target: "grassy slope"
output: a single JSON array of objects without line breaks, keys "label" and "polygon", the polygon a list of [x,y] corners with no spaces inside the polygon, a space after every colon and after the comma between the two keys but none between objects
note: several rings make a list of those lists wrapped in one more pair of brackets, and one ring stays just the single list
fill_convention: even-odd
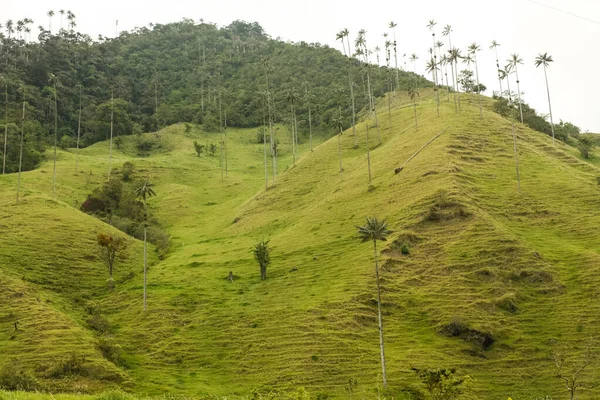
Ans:
[{"label": "grassy slope", "polygon": [[[162,132],[172,151],[141,159],[117,151],[115,165],[131,159],[156,185],[158,196],[149,203],[174,239],[171,256],[150,268],[149,313],[141,313],[140,244],[135,242],[118,272],[123,279],[132,270],[136,277],[121,282],[114,294],[106,295],[103,265],[93,258],[95,234],[110,228],[68,207],[80,201],[106,175],[106,143],[82,151],[80,174],[74,175],[72,154],[60,153],[58,203],[48,199],[51,164],[25,175],[26,201],[14,206],[13,177],[0,177],[0,220],[7,233],[0,248],[1,284],[25,294],[26,301],[0,302],[0,352],[17,355],[25,348],[38,350],[22,361],[29,366],[74,350],[85,352],[108,372],[115,368],[96,351],[93,334],[86,328],[80,298],[100,298],[113,327],[115,340],[123,346],[129,368],[120,372],[136,391],[147,393],[224,394],[305,386],[309,391],[341,396],[350,377],[358,380],[357,393],[372,393],[378,384],[379,363],[372,248],[355,240],[355,226],[371,215],[387,217],[396,239],[411,237],[410,255],[401,255],[392,243],[384,252],[382,278],[389,381],[392,388],[417,386],[409,366],[456,366],[473,377],[473,393],[486,398],[561,393],[561,384],[553,376],[548,354],[552,339],[580,342],[597,331],[599,263],[595,230],[600,220],[596,213],[599,170],[575,158],[563,144],[553,148],[548,138],[517,124],[522,185],[520,195],[516,187],[510,123],[487,110],[482,121],[475,108],[463,99],[461,114],[454,114],[454,104],[443,102],[439,119],[432,102],[424,100],[418,109],[420,130],[413,130],[412,108],[393,110],[391,122],[381,106],[381,145],[377,145],[377,131],[369,130],[374,188],[368,189],[365,149],[365,123],[358,126],[359,147],[354,149],[351,130],[343,134],[344,180],[339,180],[336,138],[322,144],[277,179],[276,187],[263,191],[262,146],[254,144],[255,131],[230,131],[230,175],[222,184],[217,159],[199,159],[192,154],[192,138],[185,138],[179,125]],[[438,334],[442,326],[458,318],[473,328],[492,333],[496,341],[487,352],[470,343]],[[270,238],[274,254],[268,280],[261,282],[250,250],[254,242]],[[428,140],[448,126],[448,130],[396,175],[392,172]],[[426,219],[434,201],[446,203],[439,222]],[[23,321],[24,330],[9,341],[13,314]],[[286,143],[281,172],[291,163]],[[233,284],[226,280],[229,270],[239,277]],[[443,199],[437,193],[441,188],[448,193]],[[94,389],[99,382],[82,382]],[[43,317],[46,324],[33,323]]]}]

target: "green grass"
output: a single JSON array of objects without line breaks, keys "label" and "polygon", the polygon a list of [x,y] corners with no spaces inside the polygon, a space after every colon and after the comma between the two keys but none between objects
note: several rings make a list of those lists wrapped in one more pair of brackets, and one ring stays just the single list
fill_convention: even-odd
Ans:
[{"label": "green grass", "polygon": [[[118,385],[138,394],[239,395],[304,388],[314,395],[324,392],[335,398],[347,398],[347,380],[357,379],[356,397],[376,397],[380,376],[372,247],[357,240],[354,228],[368,216],[386,217],[394,235],[382,249],[383,302],[389,385],[396,398],[409,398],[405,391],[420,387],[409,367],[455,367],[472,377],[474,398],[503,399],[562,393],[562,383],[554,377],[549,353],[553,339],[579,344],[598,331],[600,264],[597,238],[598,168],[575,157],[572,149],[517,123],[522,193],[517,192],[510,122],[485,109],[483,120],[466,95],[457,115],[452,102],[442,101],[439,118],[429,92],[424,94],[418,107],[419,131],[414,130],[413,108],[395,108],[388,120],[386,103],[380,102],[381,145],[375,128],[369,129],[373,183],[368,186],[364,121],[357,126],[358,148],[349,129],[342,137],[344,177],[340,182],[337,137],[318,145],[312,153],[302,144],[302,158],[292,167],[287,130],[281,127],[282,157],[276,182],[265,192],[261,144],[256,144],[256,130],[229,130],[229,173],[222,182],[217,158],[195,157],[192,140],[217,143],[218,135],[196,132],[185,138],[181,124],[160,131],[164,149],[146,158],[136,157],[131,136],[114,156],[113,167],[129,161],[155,184],[157,194],[148,205],[172,237],[172,252],[161,262],[153,255],[149,276],[148,312],[142,313],[142,272],[141,243],[132,239],[124,259],[117,262],[117,288],[111,293],[106,288],[107,273],[96,257],[94,241],[97,233],[116,230],[76,210],[87,194],[107,177],[108,145],[102,142],[80,152],[80,170],[75,172],[73,151],[59,153],[57,201],[50,200],[52,169],[50,161],[23,176],[24,201],[14,204],[15,176],[0,177],[0,266],[0,365],[15,362],[39,375],[42,383],[55,389],[92,393]],[[98,334],[89,329],[84,308],[89,299],[100,302],[111,327],[110,337],[124,349],[123,365],[114,365],[98,351]],[[57,380],[45,379],[39,367],[73,354],[84,354],[97,375]],[[485,351],[475,344],[440,334],[443,326],[456,319],[493,336],[496,342]],[[263,282],[250,248],[261,239],[271,239],[273,261]],[[427,141],[447,127],[447,131],[415,157],[398,175],[393,172]],[[402,255],[398,245],[408,243],[410,255]],[[13,335],[13,320],[21,320],[21,329]],[[226,279],[230,270],[239,278],[231,284]],[[581,399],[595,398],[593,392],[581,391]],[[408,103],[405,96],[398,96],[397,106]]]}]

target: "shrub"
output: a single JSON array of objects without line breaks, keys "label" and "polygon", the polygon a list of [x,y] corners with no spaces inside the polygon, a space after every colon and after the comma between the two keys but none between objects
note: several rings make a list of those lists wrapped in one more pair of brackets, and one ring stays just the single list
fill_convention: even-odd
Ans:
[{"label": "shrub", "polygon": [[45,375],[49,378],[58,379],[70,376],[87,376],[89,371],[87,367],[87,360],[85,355],[79,355],[75,353],[72,353],[64,358],[58,360],[47,369]]},{"label": "shrub", "polygon": [[135,165],[128,161],[123,164],[121,171],[122,177],[123,182],[127,182],[131,181],[134,175],[135,171]]},{"label": "shrub", "polygon": [[0,371],[0,388],[7,390],[14,391],[22,390],[23,391],[36,391],[42,389],[41,385],[35,376],[30,371],[26,369],[16,360],[10,360]]},{"label": "shrub", "polygon": [[113,339],[105,337],[101,337],[98,344],[98,348],[104,357],[105,358],[110,361],[116,365],[122,365],[122,352],[123,354],[122,348],[119,344],[115,343]]},{"label": "shrub", "polygon": [[60,148],[64,150],[71,148],[75,146],[75,142],[74,139],[67,135],[63,135],[60,140],[59,145]]}]

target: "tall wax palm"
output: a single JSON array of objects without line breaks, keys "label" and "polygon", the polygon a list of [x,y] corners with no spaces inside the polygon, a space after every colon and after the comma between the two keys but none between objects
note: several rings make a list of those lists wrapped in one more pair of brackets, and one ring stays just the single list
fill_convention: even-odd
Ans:
[{"label": "tall wax palm", "polygon": [[[387,77],[388,91],[387,97],[388,101],[388,121],[391,121],[391,82],[389,70],[390,70],[390,65],[391,51],[390,53],[391,42],[387,40],[385,42],[385,50],[386,60],[387,74],[386,72]],[[387,34],[383,35],[387,37]]]},{"label": "tall wax palm", "polygon": [[517,53],[511,55],[511,57],[508,61],[511,66],[515,69],[517,88],[517,92],[519,107],[521,123],[525,122],[524,121],[522,107],[521,95],[519,75],[518,72],[518,66],[519,64],[523,64],[523,61],[519,56]]},{"label": "tall wax palm", "polygon": [[49,17],[49,31],[51,34],[52,28],[52,18],[55,14],[53,10],[51,10],[47,12],[47,16]]},{"label": "tall wax palm", "polygon": [[417,79],[416,62],[419,58],[417,54],[416,53],[412,53],[410,57],[410,61],[413,62],[414,76],[413,75],[414,83],[414,88],[417,89],[418,81]]},{"label": "tall wax palm", "polygon": [[277,161],[276,142],[274,137],[273,124],[273,117],[274,109],[273,99],[270,94],[269,79],[269,72],[271,72],[272,68],[270,61],[267,57],[262,57],[260,62],[265,74],[266,88],[267,94],[269,94],[268,110],[269,130],[272,162],[273,180],[274,182],[277,174]]},{"label": "tall wax palm", "polygon": [[[437,65],[441,67],[443,65],[442,60],[442,56],[441,49],[444,45],[444,43],[443,42],[438,40],[436,43],[434,51],[437,49],[438,57],[439,55],[439,60],[437,63]],[[439,69],[441,78],[442,86],[444,86],[444,75],[442,72],[441,68]],[[447,78],[447,74],[446,72],[446,76]],[[447,81],[446,84],[447,86]]]},{"label": "tall wax palm", "polygon": [[344,53],[345,57],[347,55],[346,50],[345,42],[344,41],[345,36],[343,30],[336,34],[336,40],[337,40],[341,41],[343,48]]},{"label": "tall wax palm", "polygon": [[433,74],[436,96],[438,117],[439,115],[439,85],[437,73],[437,55],[435,51],[436,44],[435,33],[435,27],[437,24],[437,22],[433,20],[429,20],[427,27],[432,33],[433,48],[432,46],[431,51],[433,57],[434,65]]},{"label": "tall wax palm", "polygon": [[[450,99],[450,94],[449,92],[450,84],[447,72],[447,65],[451,63],[450,62],[448,57],[445,53],[441,55],[440,61],[440,65],[444,65],[444,73],[446,81],[447,93],[447,100],[449,103]],[[454,85],[454,82],[451,84]],[[453,75],[453,70],[452,73]]]},{"label": "tall wax palm", "polygon": [[[467,70],[471,73],[472,73],[471,68],[471,64],[474,62],[472,56],[470,52],[468,51],[466,55],[463,58],[463,63],[467,65]],[[468,92],[473,89],[468,87],[465,88],[467,92]],[[471,98],[471,106],[472,104],[472,96]]]},{"label": "tall wax palm", "polygon": [[[434,59],[432,54],[430,60],[426,62],[426,71],[432,74],[432,76],[435,83],[435,78],[437,67],[437,65]],[[436,103],[437,114],[438,116],[440,115],[439,110],[439,102]],[[434,50],[430,48],[430,53],[431,55],[433,51]]]},{"label": "tall wax palm", "polygon": [[[354,140],[354,147],[358,146],[357,140],[356,123],[355,96],[354,95],[354,84],[351,72],[352,63],[348,59],[348,74],[350,91],[352,110],[352,125]],[[349,30],[346,28],[339,32],[343,35],[342,42],[345,37],[347,41],[348,51],[347,57],[350,58],[351,56],[351,51],[349,35]]]},{"label": "tall wax palm", "polygon": [[342,154],[341,143],[341,137],[343,130],[343,120],[341,112],[341,107],[339,107],[338,114],[334,117],[333,117],[331,122],[333,126],[335,131],[337,131],[338,141],[339,164],[339,168],[340,180],[343,180]]},{"label": "tall wax palm", "polygon": [[372,179],[371,168],[370,155],[369,134],[369,126],[368,121],[365,121],[366,133],[366,146],[367,156],[368,176],[369,188],[371,187]]},{"label": "tall wax palm", "polygon": [[57,87],[58,79],[54,74],[50,73],[49,76],[49,83],[52,85],[54,93],[54,149],[53,172],[53,177],[52,198],[55,199],[56,183],[56,172],[57,150],[58,139],[57,126],[57,121],[58,117],[57,110]]},{"label": "tall wax palm", "polygon": [[398,89],[399,85],[399,73],[397,55],[397,44],[395,32],[395,27],[398,25],[393,21],[389,22],[389,27],[392,29],[393,33],[393,41],[394,57],[396,77],[396,90]]},{"label": "tall wax palm", "polygon": [[501,69],[499,64],[498,49],[501,45],[497,42],[493,40],[489,48],[495,50],[496,58],[496,67],[499,81],[500,91],[500,96],[502,96],[503,92],[502,82],[501,75]]},{"label": "tall wax palm", "polygon": [[60,17],[60,30],[64,29],[63,28],[62,24],[63,20],[63,17],[65,13],[65,10],[61,9],[60,11],[59,9]]},{"label": "tall wax palm", "polygon": [[480,84],[478,71],[477,52],[480,51],[480,46],[475,43],[473,43],[469,46],[468,50],[472,55],[476,70],[476,76],[478,91],[477,96],[478,94],[478,100],[480,112],[480,118],[483,118],[482,109],[481,95],[480,91],[481,87]]},{"label": "tall wax palm", "polygon": [[507,80],[508,94],[508,104],[511,110],[511,122],[513,141],[515,160],[516,171],[516,175],[518,186],[518,191],[520,194],[520,184],[519,163],[516,138],[514,116],[514,105],[513,96],[510,87],[510,83],[511,65],[509,64],[503,69],[499,69],[499,77],[501,81],[505,79]]},{"label": "tall wax palm", "polygon": [[388,231],[385,219],[380,221],[375,217],[368,217],[364,226],[359,226],[357,227],[359,239],[363,242],[367,242],[372,241],[373,243],[377,290],[378,320],[380,347],[380,353],[382,369],[382,374],[383,386],[387,387],[387,384],[384,338],[381,304],[381,292],[378,263],[377,241],[386,241],[388,236],[393,232],[389,230]]},{"label": "tall wax palm", "polygon": [[364,68],[365,74],[367,78],[367,96],[368,100],[378,133],[378,140],[381,144],[381,138],[379,126],[378,121],[378,117],[376,111],[376,106],[375,101],[372,93],[370,75],[371,77],[371,66],[368,58],[369,52],[366,43],[366,32],[363,28],[362,30],[360,30],[357,38],[355,42],[356,46],[361,50],[364,57]]},{"label": "tall wax palm", "polygon": [[137,198],[143,200],[144,210],[144,273],[143,296],[143,308],[145,312],[147,308],[146,296],[147,276],[147,199],[153,196],[157,196],[153,189],[153,184],[149,182],[149,179],[147,178],[137,187],[135,191]]},{"label": "tall wax palm", "polygon": [[460,106],[460,96],[458,95],[459,91],[458,78],[458,72],[457,65],[458,61],[462,56],[459,49],[454,48],[448,51],[449,55],[448,55],[451,65],[452,73],[453,77],[454,95],[455,110],[457,113]]},{"label": "tall wax palm", "polygon": [[553,121],[553,117],[551,105],[551,101],[549,87],[547,75],[547,69],[553,61],[552,56],[545,53],[544,54],[540,54],[536,57],[535,62],[535,66],[538,67],[543,66],[544,68],[545,79],[547,88],[547,93],[548,99],[551,124],[553,143],[555,145],[555,134]]}]

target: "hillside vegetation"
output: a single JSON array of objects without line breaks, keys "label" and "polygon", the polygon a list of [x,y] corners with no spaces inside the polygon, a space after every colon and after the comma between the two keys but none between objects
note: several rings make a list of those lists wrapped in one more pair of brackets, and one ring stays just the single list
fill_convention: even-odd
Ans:
[{"label": "hillside vegetation", "polygon": [[[132,161],[139,177],[149,177],[158,195],[147,201],[153,214],[171,236],[171,251],[163,261],[152,251],[148,280],[148,312],[142,312],[142,244],[133,238],[116,264],[115,290],[107,289],[108,272],[97,256],[95,240],[98,233],[124,234],[77,209],[94,187],[106,180],[108,143],[101,142],[82,150],[76,172],[73,150],[59,152],[57,198],[51,201],[51,163],[23,175],[24,200],[15,203],[16,176],[0,176],[0,385],[20,380],[24,389],[92,393],[118,386],[139,394],[160,394],[248,396],[252,393],[291,392],[300,399],[302,387],[314,398],[376,398],[381,389],[375,276],[372,245],[359,243],[355,229],[369,216],[385,217],[393,234],[381,248],[381,278],[389,395],[409,399],[424,389],[410,367],[453,367],[473,380],[467,398],[518,399],[564,395],[563,382],[556,378],[550,353],[555,341],[580,345],[599,331],[600,257],[598,250],[598,168],[579,159],[572,148],[517,123],[521,191],[517,188],[510,121],[486,109],[481,120],[471,97],[463,95],[459,114],[444,100],[438,118],[431,93],[422,95],[418,108],[419,130],[414,129],[413,109],[405,96],[399,96],[389,119],[381,104],[381,145],[375,128],[368,129],[373,181],[369,187],[366,153],[366,122],[357,125],[358,148],[349,129],[342,134],[343,178],[340,182],[337,137],[323,142],[310,153],[307,142],[300,146],[302,157],[293,167],[287,130],[281,126],[282,150],[277,181],[264,191],[263,146],[256,142],[256,129],[230,129],[228,134],[229,172],[222,182],[217,157],[195,156],[192,141],[217,142],[217,135],[193,129],[187,136],[181,123],[159,131],[165,148],[142,158],[127,150],[133,137],[124,138],[123,150],[113,153],[113,166]],[[263,238],[272,245],[272,263],[263,282],[251,250]],[[441,131],[445,131],[395,175],[394,170]],[[598,392],[581,390],[580,399],[594,399]],[[0,392],[0,396],[29,397]],[[231,270],[235,281],[226,280]]]}]

